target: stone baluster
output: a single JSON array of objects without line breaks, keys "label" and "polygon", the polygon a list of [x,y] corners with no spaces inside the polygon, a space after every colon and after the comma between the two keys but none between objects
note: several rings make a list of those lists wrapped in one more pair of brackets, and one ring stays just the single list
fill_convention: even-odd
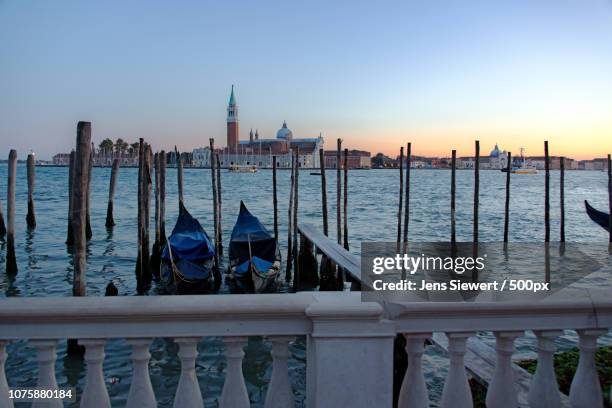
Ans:
[{"label": "stone baluster", "polygon": [[512,370],[512,355],[514,351],[514,340],[523,335],[523,331],[514,331],[512,332],[495,332],[496,342],[496,350],[497,360],[493,377],[489,385],[486,397],[486,403],[488,407],[505,408],[516,408],[518,404],[517,394],[514,377]]},{"label": "stone baluster", "polygon": [[13,408],[13,400],[9,399],[9,395],[8,391],[9,389],[6,377],[5,370],[5,363],[7,356],[5,349],[8,341],[4,340],[0,340],[0,408]]},{"label": "stone baluster", "polygon": [[126,408],[135,408],[139,407],[146,408],[155,408],[157,405],[152,385],[150,380],[149,369],[149,362],[150,358],[149,347],[151,342],[151,338],[138,338],[134,339],[128,339],[127,343],[131,345],[132,349],[133,372],[132,379],[127,401]]},{"label": "stone baluster", "polygon": [[[30,344],[37,349],[38,371],[38,378],[37,387],[44,389],[57,389],[58,387],[56,379],[55,370],[56,352],[57,340],[30,340]],[[63,407],[63,402],[59,399],[37,399],[32,404],[32,408],[42,408]]]},{"label": "stone baluster", "polygon": [[294,407],[294,398],[288,371],[288,359],[289,355],[288,346],[293,337],[287,336],[274,336],[269,338],[272,345],[271,355],[273,359],[272,366],[272,374],[265,401],[264,408],[290,408]]},{"label": "stone baluster", "polygon": [[223,339],[226,347],[227,370],[223,389],[219,401],[220,408],[246,408],[250,407],[250,402],[243,376],[242,367],[242,362],[244,355],[243,346],[247,337],[227,337]]},{"label": "stone baluster", "polygon": [[181,361],[181,373],[174,401],[174,408],[203,408],[203,401],[198,381],[195,370],[195,364],[197,356],[197,346],[200,338],[176,338],[175,342],[179,344],[180,349],[178,355]]},{"label": "stone baluster", "polygon": [[603,407],[603,396],[595,364],[595,353],[597,349],[597,338],[601,335],[606,334],[608,330],[578,330],[580,355],[578,366],[570,387],[570,403],[573,408],[592,408]]},{"label": "stone baluster", "polygon": [[554,370],[554,362],[553,358],[555,350],[554,339],[563,333],[560,331],[533,331],[538,340],[538,355],[536,371],[531,383],[528,398],[530,408],[555,408],[561,406],[561,399],[559,389]]},{"label": "stone baluster", "polygon": [[424,352],[424,343],[431,335],[431,333],[421,333],[417,334],[405,334],[406,342],[406,350],[408,357],[408,367],[403,380],[399,396],[398,407],[403,408],[427,408],[429,405],[429,400],[424,375],[422,368],[422,356]]},{"label": "stone baluster", "polygon": [[84,358],[87,364],[86,382],[81,399],[80,406],[84,408],[110,408],[111,406],[109,397],[104,380],[103,367],[103,363],[105,355],[104,348],[106,341],[105,339],[86,339],[84,340],[79,340],[79,344],[85,346],[86,351]]},{"label": "stone baluster", "polygon": [[450,362],[448,374],[444,385],[442,399],[439,407],[448,408],[473,408],[473,400],[465,369],[464,358],[466,351],[466,343],[469,337],[475,334],[465,332],[463,333],[446,333],[449,341],[448,349]]}]

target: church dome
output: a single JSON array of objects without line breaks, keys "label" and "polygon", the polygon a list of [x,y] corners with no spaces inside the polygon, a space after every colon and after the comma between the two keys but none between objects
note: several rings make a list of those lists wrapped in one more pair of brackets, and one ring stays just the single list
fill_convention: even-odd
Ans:
[{"label": "church dome", "polygon": [[501,155],[502,151],[499,148],[497,143],[494,148],[490,153],[490,157],[499,157]]},{"label": "church dome", "polygon": [[293,136],[292,131],[286,127],[288,126],[284,120],[282,127],[277,132],[277,139],[288,140],[288,141],[292,140]]}]

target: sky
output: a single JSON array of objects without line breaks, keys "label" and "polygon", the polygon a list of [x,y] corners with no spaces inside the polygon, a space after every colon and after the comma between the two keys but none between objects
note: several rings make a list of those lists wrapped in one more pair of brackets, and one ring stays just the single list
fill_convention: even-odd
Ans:
[{"label": "sky", "polygon": [[260,137],[273,138],[285,119],[296,137],[325,136],[328,148],[335,148],[335,139],[342,138],[346,147],[397,155],[400,147],[410,140],[415,155],[447,156],[456,148],[459,156],[472,154],[475,139],[479,139],[485,155],[496,144],[515,153],[524,146],[528,155],[543,155],[543,140],[549,140],[551,154],[580,158],[602,157],[612,151],[612,0],[516,0],[500,1],[442,0],[269,2],[265,1],[103,2],[0,0],[0,157],[14,147],[22,158],[32,149],[42,160],[74,147],[77,121],[91,121],[94,141],[121,138],[130,141],[143,137],[157,149],[177,147],[184,152],[207,144],[211,136],[220,147],[226,143],[226,107],[232,83],[236,88],[242,140],[248,138],[249,129],[258,129]]}]

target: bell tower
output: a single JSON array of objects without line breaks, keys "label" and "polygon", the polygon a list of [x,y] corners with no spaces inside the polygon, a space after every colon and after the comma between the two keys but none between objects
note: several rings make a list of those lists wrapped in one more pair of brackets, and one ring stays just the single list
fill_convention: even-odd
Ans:
[{"label": "bell tower", "polygon": [[238,150],[239,132],[238,108],[235,97],[234,92],[234,86],[232,85],[231,93],[227,109],[227,145],[230,152],[235,152]]}]

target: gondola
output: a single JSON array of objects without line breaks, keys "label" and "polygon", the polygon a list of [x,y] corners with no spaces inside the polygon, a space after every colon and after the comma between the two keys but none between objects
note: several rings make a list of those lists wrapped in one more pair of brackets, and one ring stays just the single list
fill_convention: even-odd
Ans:
[{"label": "gondola", "polygon": [[599,211],[594,208],[585,200],[586,211],[590,218],[596,223],[606,230],[606,231],[610,231],[610,218],[609,214],[605,213],[606,212]]},{"label": "gondola", "polygon": [[181,203],[179,207],[179,216],[172,232],[162,252],[160,270],[160,283],[167,292],[178,294],[198,294],[210,292],[214,287],[214,282],[212,278],[214,262],[214,247],[205,231],[200,224],[197,219],[193,218]]},{"label": "gondola", "polygon": [[228,272],[231,278],[246,291],[255,293],[272,292],[277,289],[281,262],[281,253],[275,238],[266,229],[257,218],[250,213],[242,201],[241,201],[239,214],[231,235],[229,250],[229,259]]}]

